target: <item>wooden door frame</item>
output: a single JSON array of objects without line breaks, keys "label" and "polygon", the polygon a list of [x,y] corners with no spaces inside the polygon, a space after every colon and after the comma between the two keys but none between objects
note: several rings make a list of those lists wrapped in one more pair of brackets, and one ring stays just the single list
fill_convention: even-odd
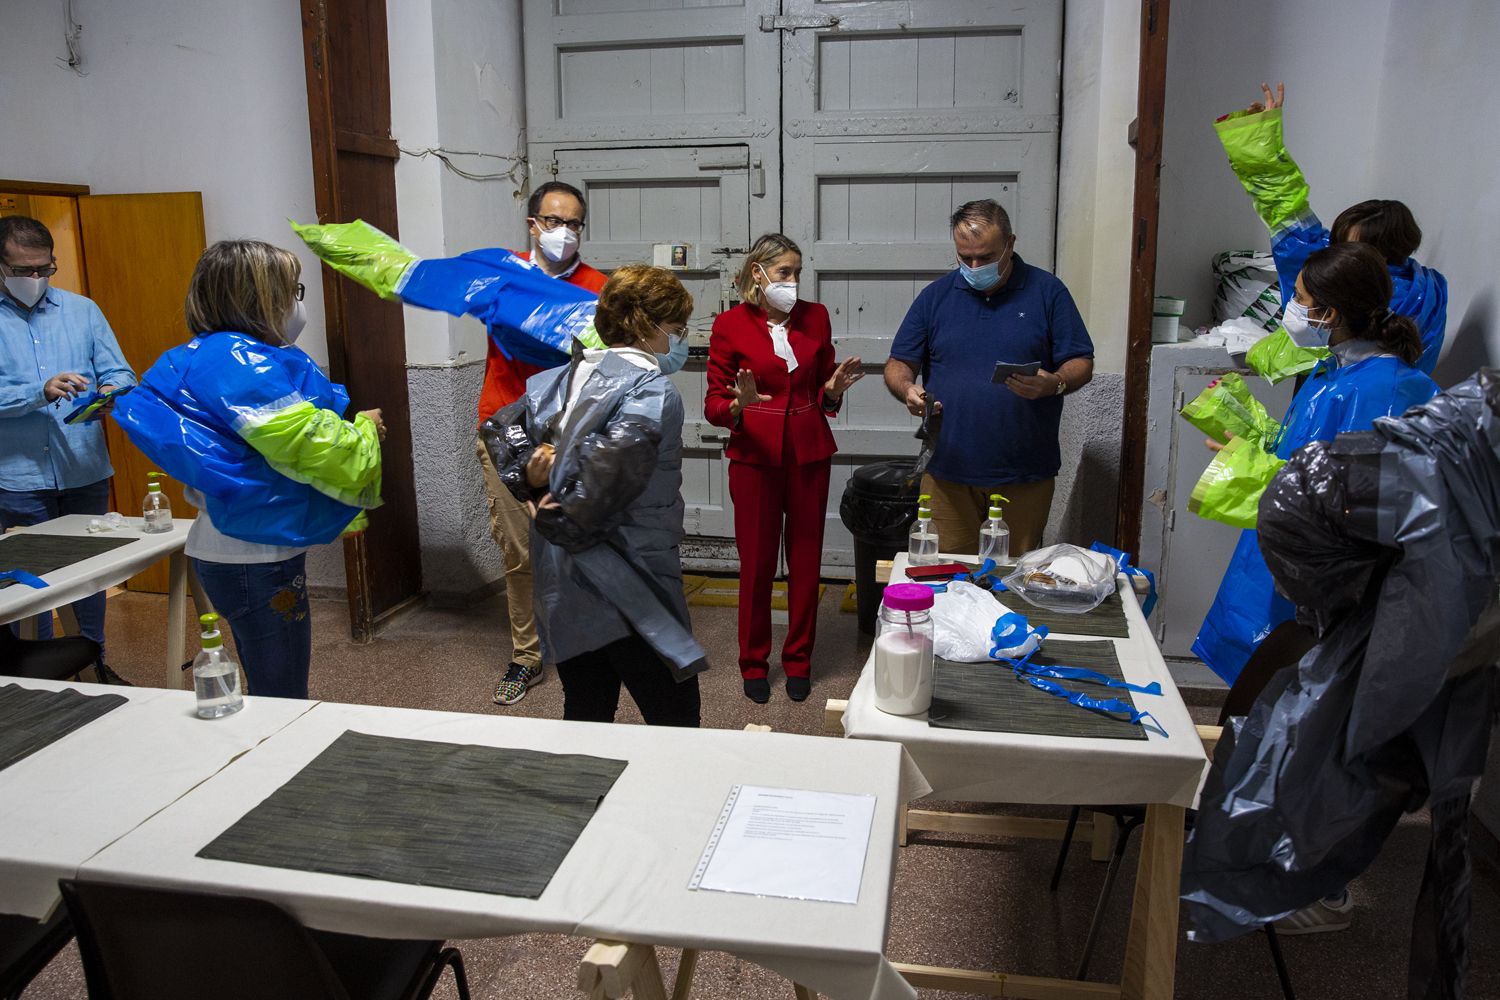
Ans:
[{"label": "wooden door frame", "polygon": [[[396,160],[400,154],[395,138],[369,135],[336,128],[329,54],[328,0],[300,0],[316,212],[320,223],[345,221],[338,174],[338,155],[341,149]],[[371,552],[367,536],[362,533],[344,538],[347,595],[352,637],[357,641],[371,641],[380,625],[422,599],[421,588],[392,608],[377,610],[369,583],[372,569]],[[329,370],[335,381],[347,383],[350,378],[346,286],[330,268],[322,267],[322,275]],[[378,69],[389,102],[389,60]],[[403,457],[409,471],[412,459],[409,454]],[[414,535],[419,527],[414,523],[409,526]]]},{"label": "wooden door frame", "polygon": [[1152,318],[1158,250],[1158,231],[1166,82],[1169,0],[1142,0],[1135,149],[1136,153],[1127,336],[1116,537],[1116,547],[1131,553],[1138,552],[1141,533],[1146,454]]},{"label": "wooden door frame", "polygon": [[66,197],[91,195],[91,191],[89,185],[70,184],[40,181],[28,181],[0,179],[0,191],[13,194]]}]

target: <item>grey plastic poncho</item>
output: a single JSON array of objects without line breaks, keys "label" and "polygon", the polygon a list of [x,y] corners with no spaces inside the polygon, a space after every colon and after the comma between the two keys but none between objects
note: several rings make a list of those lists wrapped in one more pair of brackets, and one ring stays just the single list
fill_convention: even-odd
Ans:
[{"label": "grey plastic poncho", "polygon": [[[650,644],[681,681],[707,668],[706,654],[693,637],[684,593],[678,547],[683,535],[684,506],[680,495],[683,404],[677,389],[659,371],[642,369],[608,351],[593,370],[565,423],[562,418],[581,354],[569,365],[531,377],[525,395],[484,423],[482,434],[501,481],[524,503],[550,491],[560,509],[538,511],[531,547],[539,634],[547,657],[557,663],[596,649],[636,632]],[[525,482],[524,467],[536,445],[549,443],[557,449],[547,489],[533,490]]]},{"label": "grey plastic poncho", "polygon": [[1232,720],[1218,748],[1184,860],[1183,892],[1194,941],[1219,941],[1241,934],[1341,890],[1372,862],[1402,813],[1431,806],[1434,834],[1414,927],[1411,996],[1461,996],[1468,926],[1468,860],[1465,836],[1469,791],[1483,769],[1494,716],[1500,636],[1500,416],[1500,375],[1488,369],[1398,418],[1382,418],[1372,430],[1309,445],[1291,458],[1262,498],[1259,515],[1261,548],[1276,583],[1320,641],[1295,668],[1278,672],[1246,718]]}]

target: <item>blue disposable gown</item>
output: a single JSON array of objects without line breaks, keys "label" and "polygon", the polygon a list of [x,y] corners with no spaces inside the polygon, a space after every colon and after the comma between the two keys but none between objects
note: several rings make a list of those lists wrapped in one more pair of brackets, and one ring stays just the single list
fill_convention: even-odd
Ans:
[{"label": "blue disposable gown", "polygon": [[[1389,355],[1372,355],[1342,366],[1336,355],[1318,364],[1292,401],[1278,437],[1276,454],[1284,460],[1311,441],[1330,441],[1341,432],[1369,430],[1377,418],[1401,413],[1425,402],[1439,390],[1426,374]],[[1294,618],[1295,607],[1278,592],[1261,553],[1256,530],[1243,530],[1217,594],[1191,650],[1231,686],[1256,648],[1277,626]]]},{"label": "blue disposable gown", "polygon": [[116,402],[113,416],[135,445],[169,476],[202,493],[215,528],[232,537],[268,545],[305,546],[333,541],[363,509],[379,503],[372,495],[352,504],[336,499],[315,486],[279,472],[246,438],[250,426],[264,426],[278,414],[315,407],[341,416],[350,402],[345,387],[331,382],[308,355],[296,347],[273,346],[239,332],[206,333],[162,355],[143,376],[139,387]]},{"label": "blue disposable gown", "polygon": [[[1423,344],[1423,353],[1416,366],[1423,374],[1431,374],[1438,360],[1445,336],[1447,293],[1446,278],[1437,270],[1421,265],[1413,258],[1408,258],[1403,264],[1387,266],[1394,286],[1390,307],[1396,313],[1412,318],[1417,324]],[[1315,215],[1307,214],[1273,237],[1271,247],[1277,270],[1283,304],[1295,296],[1295,281],[1309,255],[1330,245],[1330,234]]]}]

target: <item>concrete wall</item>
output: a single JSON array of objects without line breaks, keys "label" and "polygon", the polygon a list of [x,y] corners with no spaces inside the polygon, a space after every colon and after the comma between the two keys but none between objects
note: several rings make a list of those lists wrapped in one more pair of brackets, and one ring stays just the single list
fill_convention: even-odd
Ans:
[{"label": "concrete wall", "polygon": [[[423,256],[447,257],[485,246],[525,246],[523,173],[505,176],[525,150],[519,141],[524,118],[520,0],[403,0],[388,5],[391,60],[392,132],[405,152],[397,167],[397,194],[402,242]],[[405,310],[408,373],[424,582],[436,603],[458,603],[491,589],[502,573],[498,549],[490,538],[483,482],[473,449],[486,346],[485,330],[478,321],[409,308]],[[441,150],[459,170],[488,179],[464,177],[424,150]]]}]

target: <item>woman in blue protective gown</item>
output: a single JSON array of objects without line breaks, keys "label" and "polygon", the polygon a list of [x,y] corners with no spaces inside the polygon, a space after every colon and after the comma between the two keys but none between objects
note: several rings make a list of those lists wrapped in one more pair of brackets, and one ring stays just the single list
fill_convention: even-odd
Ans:
[{"label": "woman in blue protective gown", "polygon": [[143,376],[140,387],[116,404],[116,422],[155,464],[187,487],[186,496],[199,510],[184,547],[211,602],[229,624],[252,695],[307,698],[311,649],[311,627],[305,573],[306,549],[364,524],[363,511],[380,505],[382,417],[380,409],[362,411],[346,421],[349,393],[326,377],[311,358],[294,344],[305,322],[299,261],[290,252],[253,239],[217,242],[203,253],[190,282],[184,313],[194,339],[165,353]]},{"label": "woman in blue protective gown", "polygon": [[[1291,402],[1274,450],[1283,461],[1312,440],[1331,440],[1341,432],[1369,430],[1378,417],[1399,414],[1430,399],[1439,387],[1416,367],[1423,354],[1423,342],[1413,319],[1391,311],[1392,280],[1382,256],[1367,244],[1344,241],[1310,254],[1295,282],[1295,297],[1287,302],[1283,324],[1293,340],[1303,347],[1327,346],[1332,354],[1314,369]],[[1241,536],[1215,600],[1199,632],[1192,650],[1231,686],[1253,652],[1272,630],[1294,617],[1294,606],[1277,592],[1259,549],[1257,532],[1247,529]]]}]

